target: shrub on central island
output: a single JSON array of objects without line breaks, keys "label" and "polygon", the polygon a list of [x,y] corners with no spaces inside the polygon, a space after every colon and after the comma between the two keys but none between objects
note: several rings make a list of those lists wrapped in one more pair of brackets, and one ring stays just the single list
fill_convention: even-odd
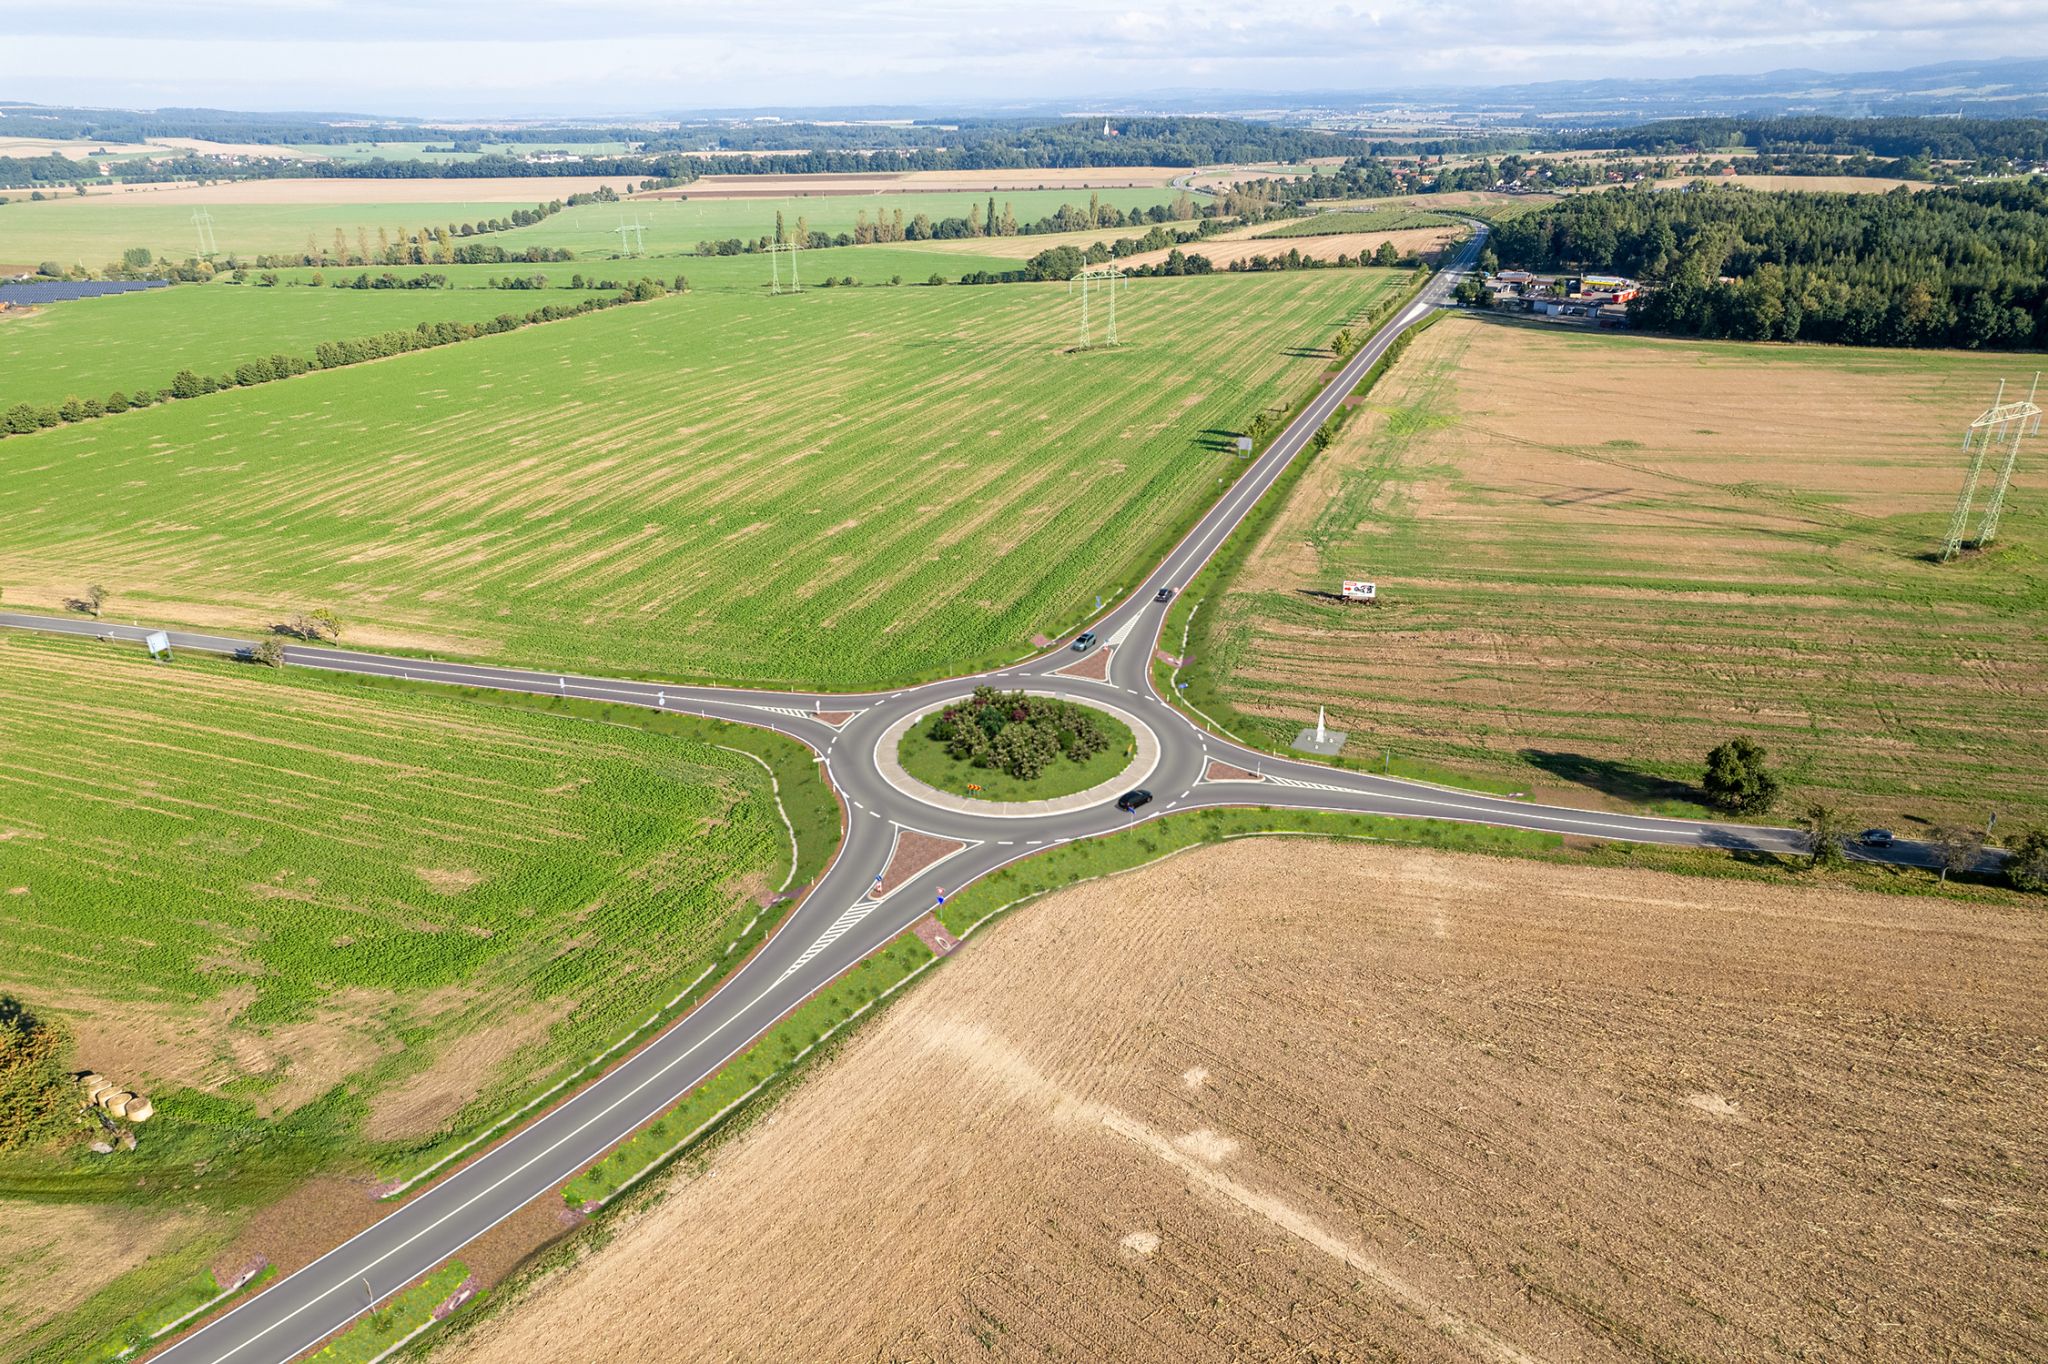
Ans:
[{"label": "shrub on central island", "polygon": [[978,767],[998,770],[1024,781],[1034,780],[1061,758],[1081,765],[1108,747],[1110,739],[1098,722],[1098,713],[1085,706],[1059,699],[981,686],[967,700],[932,715],[926,736],[945,745],[950,756]]}]

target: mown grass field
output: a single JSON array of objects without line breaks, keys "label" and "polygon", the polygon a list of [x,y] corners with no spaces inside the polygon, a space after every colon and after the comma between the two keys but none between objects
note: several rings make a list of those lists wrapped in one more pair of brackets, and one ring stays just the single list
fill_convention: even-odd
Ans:
[{"label": "mown grass field", "polygon": [[[989,192],[961,191],[761,199],[645,200],[568,207],[537,225],[488,235],[480,240],[519,250],[530,246],[567,247],[582,256],[605,257],[621,251],[620,223],[640,220],[647,253],[691,252],[699,240],[771,235],[778,208],[792,231],[799,215],[813,231],[852,232],[862,211],[874,222],[877,213],[966,217],[972,206],[986,206]],[[531,197],[515,203],[464,201],[459,181],[449,181],[446,202],[389,202],[230,203],[205,205],[220,252],[227,254],[283,253],[326,248],[339,228],[353,247],[360,227],[374,247],[380,227],[390,233],[505,218],[515,209],[566,197],[570,191],[548,177],[533,177]],[[139,203],[144,196],[60,195],[36,204],[14,195],[0,209],[0,261],[34,263],[50,260],[99,268],[132,247],[145,247],[174,259],[186,259],[199,250],[193,203]],[[1172,202],[1178,193],[1164,188],[1068,189],[994,191],[999,213],[1007,201],[1019,219],[1034,221],[1067,204],[1085,206],[1092,194],[1123,209]]]},{"label": "mown grass field", "polygon": [[1309,390],[1327,367],[1330,335],[1406,274],[1349,270],[1140,282],[1120,301],[1121,349],[1073,352],[1078,306],[1060,285],[824,290],[778,299],[706,292],[0,442],[0,576],[8,603],[56,610],[91,581],[115,592],[111,614],[254,630],[321,604],[350,621],[349,641],[617,672],[861,688],[1029,649],[1033,633],[1057,634],[1138,573],[1241,468],[1227,442],[1261,407]]},{"label": "mown grass field", "polygon": [[[477,289],[369,290],[238,286],[226,284],[182,285],[141,293],[45,305],[32,313],[0,319],[0,409],[18,402],[55,403],[72,396],[105,398],[112,390],[164,389],[181,368],[215,376],[230,373],[238,363],[279,353],[310,356],[318,343],[356,338],[428,322],[484,321],[505,312],[523,314],[547,302],[564,300],[570,271],[559,272],[564,291],[531,292]],[[326,271],[327,279],[361,273]]]},{"label": "mown grass field", "polygon": [[[1958,434],[1992,399],[1999,379],[2024,380],[2032,364],[2011,357],[1686,342],[1555,330],[1453,316],[1422,335],[1302,480],[1223,600],[1209,602],[1196,626],[1194,686],[1262,739],[1281,745],[1325,703],[1359,763],[1418,764],[1435,778],[1688,810],[1706,750],[1735,733],[1759,738],[1783,767],[1790,787],[1774,816],[1795,819],[1813,799],[1836,803],[1851,820],[1921,830],[1923,821],[2018,824],[2048,820],[2048,509],[2038,468],[2023,457],[1993,553],[1932,563],[1963,476]],[[1383,605],[1356,609],[1330,599],[1345,577],[1377,580]]]},{"label": "mown grass field", "polygon": [[[155,1099],[140,1149],[110,1157],[28,1150],[0,1157],[8,1215],[139,1203],[158,1224],[183,1226],[144,1267],[118,1269],[92,1315],[121,1321],[222,1250],[246,1216],[313,1172],[375,1170],[501,1115],[565,1066],[606,1048],[715,960],[789,870],[789,838],[761,765],[691,734],[727,740],[731,727],[665,732],[580,717],[592,710],[489,706],[428,690],[398,690],[187,655],[163,666],[126,647],[9,633],[0,643],[0,722],[9,761],[0,770],[0,949],[10,961],[5,990],[73,1031],[75,1060]],[[0,1354],[77,1329],[0,1293]],[[96,1288],[88,1256],[66,1294]],[[84,1255],[96,1236],[85,1227],[67,1242]]]}]

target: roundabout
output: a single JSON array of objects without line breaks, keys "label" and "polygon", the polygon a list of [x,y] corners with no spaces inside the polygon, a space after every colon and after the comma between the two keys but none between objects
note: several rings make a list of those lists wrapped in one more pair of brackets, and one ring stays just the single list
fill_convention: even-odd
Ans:
[{"label": "roundabout", "polygon": [[[1129,760],[1082,790],[1061,790],[1057,782],[1075,772],[1094,772],[1109,766],[1098,760],[1082,766],[1065,759],[1056,759],[1036,781],[1024,782],[995,771],[987,772],[988,795],[946,789],[922,778],[930,775],[956,785],[973,779],[981,770],[949,758],[941,751],[919,754],[920,747],[942,750],[940,742],[924,736],[934,718],[973,705],[973,692],[943,697],[895,720],[883,730],[874,747],[874,769],[897,793],[929,806],[958,813],[1000,818],[1024,818],[1068,813],[1107,804],[1151,776],[1160,762],[1161,746],[1157,731],[1129,710],[1091,697],[1079,701],[1067,693],[1027,688],[1018,693],[1032,700],[1058,702],[1106,717],[1116,728],[1104,727],[1111,744],[1121,748],[1128,733]],[[1051,793],[1036,797],[1027,793],[1036,785]]]}]

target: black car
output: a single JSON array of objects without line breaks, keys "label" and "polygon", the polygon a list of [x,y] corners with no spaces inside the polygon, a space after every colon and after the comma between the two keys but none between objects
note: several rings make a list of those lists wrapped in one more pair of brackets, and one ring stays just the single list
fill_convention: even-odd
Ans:
[{"label": "black car", "polygon": [[1116,806],[1120,811],[1133,812],[1152,801],[1153,797],[1149,790],[1137,789],[1126,793],[1117,799]]},{"label": "black car", "polygon": [[1158,592],[1155,598],[1155,602],[1164,603],[1170,601],[1175,593],[1171,587],[1162,587]]},{"label": "black car", "polygon": [[1074,652],[1085,652],[1096,642],[1097,636],[1095,632],[1089,631],[1083,633],[1076,638],[1070,647]]},{"label": "black car", "polygon": [[1892,846],[1895,840],[1892,831],[1881,828],[1866,829],[1858,834],[1856,840],[1861,846],[1873,848],[1887,848]]}]

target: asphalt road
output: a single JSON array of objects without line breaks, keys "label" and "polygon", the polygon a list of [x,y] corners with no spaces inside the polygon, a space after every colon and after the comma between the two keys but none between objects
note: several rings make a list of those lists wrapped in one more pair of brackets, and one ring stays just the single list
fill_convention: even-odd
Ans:
[{"label": "asphalt road", "polygon": [[[827,695],[668,685],[289,645],[284,659],[294,666],[622,702],[763,726],[797,738],[816,751],[847,808],[847,833],[834,864],[767,943],[707,1000],[614,1070],[405,1201],[378,1223],[154,1356],[178,1364],[251,1364],[292,1359],[573,1175],[717,1070],[799,1002],[929,912],[941,886],[954,890],[1019,857],[1177,811],[1255,805],[1427,817],[1610,839],[1780,853],[1804,852],[1804,837],[1792,830],[1547,807],[1255,754],[1198,727],[1153,692],[1149,662],[1168,608],[1154,599],[1160,587],[1180,588],[1212,554],[1395,338],[1442,302],[1485,238],[1482,228],[1463,255],[1377,333],[1150,575],[1091,626],[1110,655],[1105,679],[1058,675],[1083,657],[1062,646],[1010,668],[886,693]],[[1064,813],[1001,817],[942,808],[890,784],[876,762],[876,745],[890,725],[983,681],[1115,704],[1139,717],[1158,736],[1161,758],[1144,783],[1156,800],[1133,817],[1104,802]],[[962,840],[963,850],[871,899],[900,827]],[[0,626],[140,640],[147,628],[0,612]],[[240,638],[172,631],[174,647],[239,654],[252,646]],[[1258,782],[1204,780],[1210,758],[1252,769]],[[1901,843],[1882,859],[1931,866],[1927,848]],[[834,726],[819,713],[853,712]]]}]

